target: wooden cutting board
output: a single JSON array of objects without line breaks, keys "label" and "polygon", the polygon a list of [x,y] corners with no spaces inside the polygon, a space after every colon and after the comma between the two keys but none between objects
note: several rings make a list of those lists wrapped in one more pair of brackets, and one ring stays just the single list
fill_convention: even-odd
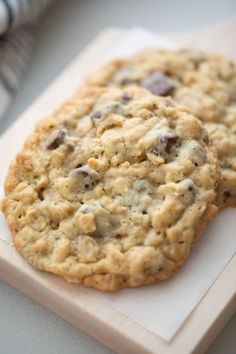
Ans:
[{"label": "wooden cutting board", "polygon": [[[235,276],[236,264],[236,256],[230,261],[203,299],[186,321],[172,341],[167,343],[112,308],[102,302],[92,294],[88,294],[82,287],[78,297],[76,286],[69,284],[65,287],[64,280],[50,274],[44,273],[33,269],[20,257],[11,244],[0,239],[0,277],[29,296],[50,309],[68,321],[102,342],[115,351],[123,354],[127,353],[186,354],[205,351],[234,312],[236,308],[236,280]],[[111,51],[117,43],[123,39],[127,31],[123,29],[108,29],[100,34],[51,85],[23,114],[1,138],[0,145],[0,152],[7,146],[9,153],[13,155],[19,150],[21,143],[11,144],[12,138],[20,135],[24,139],[24,127],[27,123],[27,130],[33,128],[34,122],[55,108],[75,90],[84,76],[98,67],[103,63],[102,53]],[[219,41],[224,44],[220,48],[223,53],[236,59],[236,48],[231,45],[236,31],[236,24],[233,20],[214,28],[189,34],[169,34],[167,35],[186,47],[192,44],[205,48],[212,47],[213,41],[217,45]],[[3,176],[0,176],[0,183],[3,183]]]}]

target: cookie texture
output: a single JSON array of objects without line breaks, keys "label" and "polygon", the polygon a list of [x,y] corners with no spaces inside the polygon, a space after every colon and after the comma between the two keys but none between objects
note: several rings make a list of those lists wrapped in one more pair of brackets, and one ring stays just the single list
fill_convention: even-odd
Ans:
[{"label": "cookie texture", "polygon": [[110,63],[88,79],[88,83],[92,85],[126,87],[130,85],[139,85],[146,88],[156,95],[165,96],[172,96],[174,100],[188,107],[194,115],[195,115],[205,123],[212,123],[205,126],[214,142],[216,146],[220,162],[223,178],[219,184],[218,199],[218,204],[220,207],[236,205],[236,167],[235,163],[236,147],[236,68],[233,62],[219,55],[206,53],[196,50],[180,50],[174,51],[151,49],[153,50],[147,50],[129,59],[120,60],[116,60]]},{"label": "cookie texture", "polygon": [[50,117],[40,122],[11,166],[5,184],[5,197],[1,204],[13,236],[14,244],[18,250],[34,267],[57,274],[74,283],[79,283],[106,291],[113,291],[123,287],[133,287],[156,282],[170,277],[184,262],[189,254],[191,247],[198,238],[207,221],[215,215],[217,211],[215,204],[216,195],[215,190],[218,178],[218,162],[214,150],[208,140],[208,136],[200,121],[168,98],[158,97],[141,88],[128,88],[124,90],[116,88],[91,88],[84,91],[66,103]]}]

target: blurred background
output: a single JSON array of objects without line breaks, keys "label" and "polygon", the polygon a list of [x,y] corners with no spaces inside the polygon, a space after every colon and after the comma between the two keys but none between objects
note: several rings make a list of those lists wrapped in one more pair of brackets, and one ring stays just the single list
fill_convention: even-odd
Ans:
[{"label": "blurred background", "polygon": [[21,86],[10,109],[4,119],[0,124],[0,133],[4,131],[13,121],[45,88],[60,72],[96,35],[101,30],[108,27],[121,27],[144,26],[150,29],[158,32],[181,31],[186,31],[198,29],[219,22],[236,15],[236,0],[144,0],[54,0],[41,19],[35,28],[36,34],[36,41],[34,49],[32,53],[32,58],[25,77],[21,82]]},{"label": "blurred background", "polygon": [[[236,0],[136,0],[55,0],[50,6],[35,28],[36,34],[36,40],[29,66],[9,110],[0,124],[0,134],[4,131],[50,83],[93,38],[103,29],[109,27],[121,27],[144,26],[157,32],[182,31],[188,31],[202,28],[225,20],[236,15]],[[27,298],[16,290],[0,281],[0,354],[30,354],[55,353],[59,354],[70,353],[86,354],[97,353],[111,354],[110,350],[65,322],[44,308]],[[206,354],[236,354],[236,316],[234,316]]]}]

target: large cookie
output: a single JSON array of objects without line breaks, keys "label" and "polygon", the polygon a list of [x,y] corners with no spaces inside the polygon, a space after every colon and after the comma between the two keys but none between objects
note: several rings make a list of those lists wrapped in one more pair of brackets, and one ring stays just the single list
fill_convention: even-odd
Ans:
[{"label": "large cookie", "polygon": [[[170,95],[178,102],[189,108],[191,112],[204,122],[209,123],[214,123],[208,131],[216,146],[219,157],[223,177],[219,185],[218,196],[218,206],[236,206],[236,166],[235,162],[236,150],[236,67],[231,61],[218,55],[210,54],[194,50],[183,50],[171,51],[154,49],[145,51],[130,59],[118,60],[113,61],[89,78],[89,84],[104,86],[112,86],[125,87],[133,84],[142,86],[148,89],[153,93],[158,95],[165,96]],[[208,130],[208,123],[206,126]],[[214,131],[213,135],[210,133]]]},{"label": "large cookie", "polygon": [[26,142],[23,149],[11,166],[5,184],[5,198],[2,203],[2,209],[6,216],[8,224],[13,234],[14,244],[19,251],[34,267],[61,275],[69,281],[108,291],[113,291],[122,287],[132,287],[156,282],[170,277],[185,261],[192,245],[198,238],[207,221],[216,214],[217,208],[214,203],[216,195],[215,190],[218,177],[218,161],[208,140],[207,132],[203,128],[200,121],[169,99],[158,97],[141,88],[128,88],[124,91],[116,88],[90,88],[66,103],[51,117],[41,122]]}]

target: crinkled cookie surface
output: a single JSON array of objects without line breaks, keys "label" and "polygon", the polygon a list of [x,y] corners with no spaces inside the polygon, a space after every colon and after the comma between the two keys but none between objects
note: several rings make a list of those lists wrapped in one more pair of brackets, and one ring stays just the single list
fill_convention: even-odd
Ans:
[{"label": "crinkled cookie surface", "polygon": [[72,282],[107,291],[113,291],[123,287],[133,287],[156,282],[170,277],[185,261],[192,245],[198,238],[207,221],[215,215],[217,211],[215,204],[216,195],[215,190],[218,178],[218,162],[205,130],[199,121],[184,109],[167,98],[158,97],[141,88],[92,88],[84,91],[66,103],[50,117],[40,122],[25,144],[23,149],[11,166],[5,184],[6,196],[2,203],[2,209],[6,216],[17,249],[34,267],[57,274]]},{"label": "crinkled cookie surface", "polygon": [[217,149],[222,173],[222,179],[219,185],[218,196],[218,204],[220,207],[236,205],[236,167],[235,163],[236,147],[236,67],[233,62],[219,55],[207,53],[196,50],[179,50],[173,51],[153,49],[147,50],[129,59],[120,60],[116,60],[110,63],[89,78],[88,83],[93,85],[125,87],[131,85],[139,85],[148,89],[154,94],[162,96],[172,96],[176,102],[184,105],[190,109],[193,114],[206,123],[206,127]]}]

